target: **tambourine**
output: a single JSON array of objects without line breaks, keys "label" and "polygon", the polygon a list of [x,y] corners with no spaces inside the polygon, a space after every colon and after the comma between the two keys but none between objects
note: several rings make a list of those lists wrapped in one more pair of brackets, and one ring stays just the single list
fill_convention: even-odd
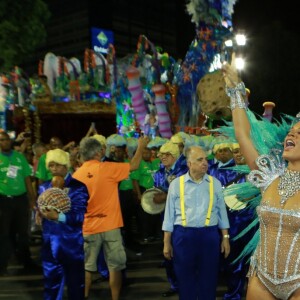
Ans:
[{"label": "tambourine", "polygon": [[245,208],[247,204],[246,203],[239,200],[238,201],[237,195],[229,195],[224,197],[225,203],[231,211],[232,210],[240,210]]},{"label": "tambourine", "polygon": [[151,189],[147,189],[142,195],[141,200],[141,205],[143,209],[146,213],[154,215],[155,214],[157,214],[162,213],[165,207],[165,202],[157,204],[153,201],[154,197],[155,194],[163,192],[160,189],[156,188],[149,188]]}]

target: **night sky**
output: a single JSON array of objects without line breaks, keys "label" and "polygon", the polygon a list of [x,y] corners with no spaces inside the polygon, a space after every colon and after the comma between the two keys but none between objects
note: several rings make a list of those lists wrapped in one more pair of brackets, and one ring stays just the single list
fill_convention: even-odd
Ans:
[{"label": "night sky", "polygon": [[262,105],[264,101],[271,101],[275,103],[274,116],[279,117],[281,113],[292,115],[296,115],[300,110],[300,61],[299,57],[300,49],[299,11],[297,10],[292,2],[284,2],[276,0],[238,0],[234,7],[234,12],[232,18],[234,31],[243,31],[247,38],[247,44],[243,51],[243,55],[246,61],[246,65],[241,74],[243,80],[251,92],[250,97],[250,104],[249,108],[259,114],[263,113],[264,109]]},{"label": "night sky", "polygon": [[248,64],[242,74],[243,79],[251,91],[250,99],[251,109],[259,113],[263,113],[262,103],[265,101],[272,101],[276,103],[274,114],[286,113],[293,115],[300,111],[300,74],[299,51],[300,46],[299,23],[299,12],[291,2],[284,2],[276,0],[240,0],[234,5],[233,26],[235,30],[244,30],[247,37],[247,45],[245,50],[246,60]]},{"label": "night sky", "polygon": [[298,25],[299,27],[299,13],[294,5],[287,5],[289,2],[284,3],[284,2],[276,0],[238,0],[234,6],[233,21],[233,26],[239,28],[244,29],[250,33],[255,33],[260,27],[264,25],[272,22],[277,21],[281,22],[287,30],[295,32],[299,32]]}]

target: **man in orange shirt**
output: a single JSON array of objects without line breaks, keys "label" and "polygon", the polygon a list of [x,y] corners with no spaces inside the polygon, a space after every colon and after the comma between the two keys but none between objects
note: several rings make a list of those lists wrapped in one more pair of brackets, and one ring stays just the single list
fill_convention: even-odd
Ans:
[{"label": "man in orange shirt", "polygon": [[104,254],[109,271],[109,278],[112,300],[118,300],[122,284],[122,279],[121,270],[126,268],[126,256],[121,237],[120,227],[123,227],[123,222],[118,193],[118,183],[123,180],[129,177],[130,171],[137,169],[140,163],[142,156],[142,152],[149,141],[147,137],[140,138],[138,142],[138,147],[135,154],[130,163],[101,162],[103,154],[102,146],[96,139],[85,137],[80,143],[80,153],[83,164],[73,175],[74,178],[81,181],[87,186],[90,198],[89,198],[83,226],[83,232],[85,243],[84,247],[85,253],[85,297],[88,298],[89,290],[91,285],[92,273],[97,271],[97,257],[102,246],[103,246]]}]

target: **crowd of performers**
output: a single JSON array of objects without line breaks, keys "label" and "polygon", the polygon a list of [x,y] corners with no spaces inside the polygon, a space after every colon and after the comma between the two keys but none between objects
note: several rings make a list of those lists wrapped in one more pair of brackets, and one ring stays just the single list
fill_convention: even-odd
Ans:
[{"label": "crowd of performers", "polygon": [[[233,122],[212,131],[210,136],[196,136],[180,132],[176,133],[169,139],[158,137],[125,138],[117,133],[105,138],[92,126],[78,146],[73,142],[64,145],[59,137],[52,137],[48,144],[34,143],[28,153],[28,138],[22,133],[14,142],[6,132],[0,132],[0,175],[0,236],[2,243],[0,254],[0,275],[6,275],[12,247],[27,271],[32,269],[34,264],[30,256],[29,243],[29,208],[35,213],[35,221],[41,228],[43,242],[41,256],[44,279],[44,299],[62,299],[66,284],[69,299],[87,299],[92,283],[92,273],[97,272],[108,277],[112,299],[119,299],[123,281],[126,276],[126,249],[142,255],[142,245],[156,239],[163,241],[164,266],[169,284],[162,293],[163,298],[179,294],[179,299],[196,299],[215,300],[219,274],[223,274],[228,288],[222,299],[243,299],[247,290],[247,299],[300,299],[298,255],[300,246],[298,225],[299,213],[299,171],[300,119],[287,116],[280,121],[273,122],[255,117],[244,103],[245,89],[234,68],[227,64],[223,68],[233,115]],[[145,193],[151,193],[151,203],[143,203]],[[270,150],[281,146],[277,141],[284,138],[283,148]]]}]

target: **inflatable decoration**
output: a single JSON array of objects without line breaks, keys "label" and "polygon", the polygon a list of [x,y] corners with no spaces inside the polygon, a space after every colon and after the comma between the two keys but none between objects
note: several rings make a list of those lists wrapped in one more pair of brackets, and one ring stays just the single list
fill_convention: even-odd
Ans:
[{"label": "inflatable decoration", "polygon": [[[127,73],[129,84],[128,88],[132,95],[132,103],[134,112],[141,131],[153,138],[159,133],[163,137],[169,137],[172,135],[171,128],[171,121],[167,107],[166,92],[165,86],[161,82],[161,70],[169,70],[172,66],[171,62],[175,61],[166,53],[160,54],[153,43],[147,39],[144,35],[140,35],[137,46],[137,51],[132,61],[132,67],[128,68]],[[169,86],[171,87],[167,91],[172,91],[173,95],[173,105],[175,108],[176,86]],[[165,72],[164,81],[165,83],[168,79],[167,72]],[[142,85],[140,78],[142,73],[144,85]],[[152,55],[145,52],[149,49],[152,51]]]},{"label": "inflatable decoration", "polygon": [[169,114],[167,110],[166,102],[165,97],[165,89],[164,85],[160,84],[155,84],[152,88],[153,91],[155,95],[155,105],[157,113],[158,119],[159,132],[162,137],[165,138],[169,138],[172,136],[171,127],[171,122]]},{"label": "inflatable decoration", "polygon": [[271,122],[273,117],[273,108],[275,107],[275,103],[273,102],[264,102],[263,104],[264,110],[263,117]]},{"label": "inflatable decoration", "polygon": [[47,80],[47,83],[49,87],[52,94],[54,93],[55,86],[55,82],[59,75],[58,62],[58,57],[52,53],[50,52],[45,55],[45,56],[43,64],[43,69],[40,62],[39,67],[39,75],[45,75]]},{"label": "inflatable decoration", "polygon": [[128,90],[130,91],[132,98],[132,104],[136,119],[139,124],[139,126],[143,126],[145,118],[147,114],[147,110],[144,99],[144,94],[140,80],[139,76],[140,74],[139,70],[135,67],[131,66],[129,66],[126,72],[128,80]]}]

